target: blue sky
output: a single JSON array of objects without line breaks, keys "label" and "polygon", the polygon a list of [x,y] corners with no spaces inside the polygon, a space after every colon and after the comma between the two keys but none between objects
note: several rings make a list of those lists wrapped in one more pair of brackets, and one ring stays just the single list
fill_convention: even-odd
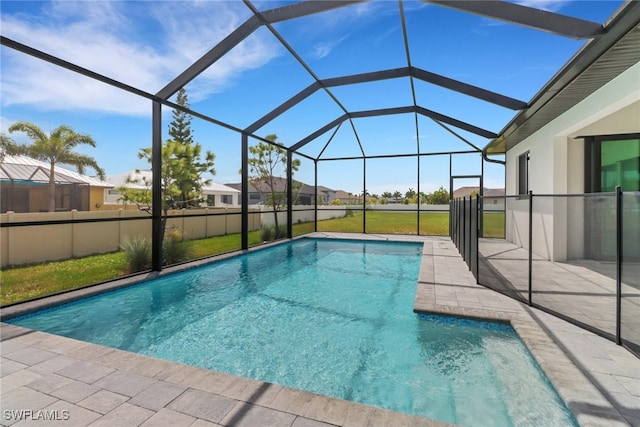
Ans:
[{"label": "blue sky", "polygon": [[[240,1],[2,1],[0,29],[2,35],[151,93],[155,93],[252,15],[248,7]],[[403,2],[412,65],[424,69],[527,102],[585,42],[579,41],[411,0]],[[94,137],[98,147],[82,150],[96,158],[109,175],[149,166],[137,157],[138,150],[151,145],[151,102],[24,55],[3,46],[0,50],[1,100],[0,131],[5,132],[15,120],[32,121],[47,131],[63,123]],[[275,28],[320,79],[407,66],[398,1],[380,0],[275,24]],[[264,26],[186,86],[192,109],[243,129],[314,81],[312,77]],[[470,147],[428,117],[418,116],[418,137],[413,114],[353,120],[353,125],[367,155],[415,153],[418,140],[421,152],[460,151]],[[416,158],[367,161],[366,188],[373,193],[420,187],[421,191],[430,192],[442,185],[448,187],[449,156],[429,156],[421,159],[419,181]],[[417,105],[495,132],[500,131],[515,112],[414,79]],[[292,145],[344,113],[328,94],[320,90],[255,133],[260,136],[275,133],[284,144]],[[331,88],[331,93],[350,112],[413,105],[410,78]],[[239,134],[194,118],[195,140],[217,155],[215,182],[240,182]],[[620,1],[527,0],[517,3],[602,23],[620,6]],[[319,184],[356,193],[362,191],[363,161],[320,162]],[[350,122],[343,123],[322,158],[359,155],[360,150]],[[480,174],[477,156],[454,156],[453,174]],[[314,157],[321,153],[333,130],[305,146],[302,152]],[[487,165],[485,186],[502,186],[503,168]],[[313,184],[313,162],[304,160],[296,178]],[[481,148],[490,141],[455,128],[450,129]],[[289,2],[264,1],[252,3],[260,10],[276,8]],[[162,128],[166,129],[171,118],[170,109],[165,110]],[[22,135],[14,134],[15,140],[27,142]]]}]

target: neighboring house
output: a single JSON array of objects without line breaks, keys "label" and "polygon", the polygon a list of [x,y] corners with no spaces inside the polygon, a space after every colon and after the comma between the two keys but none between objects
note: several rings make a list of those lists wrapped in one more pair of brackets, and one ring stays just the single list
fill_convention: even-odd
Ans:
[{"label": "neighboring house", "polygon": [[[294,185],[293,192],[294,199],[296,205],[312,205],[315,197],[315,192],[314,187],[306,184],[299,181],[293,180]],[[262,204],[267,204],[267,200],[272,190],[267,184],[263,182],[257,183],[249,183],[249,205]],[[273,190],[278,194],[285,194],[286,199],[287,185],[287,181],[285,178],[273,177],[275,187]],[[226,186],[233,188],[240,192],[242,187],[241,183],[227,183]],[[318,197],[325,197],[318,186]]]},{"label": "neighboring house", "polygon": [[358,195],[341,190],[337,190],[336,192],[335,190],[335,199],[339,199],[340,200],[342,204],[349,204],[362,203],[362,200]]},{"label": "neighboring house", "polygon": [[[612,192],[618,184],[625,191],[640,191],[640,29],[630,16],[620,16],[615,30],[587,43],[580,51],[539,93],[527,109],[517,115],[499,136],[484,148],[488,155],[506,153],[506,195],[522,195],[507,200],[506,238],[525,247],[528,243],[527,193],[552,195]],[[534,239],[533,251],[556,261],[579,258],[610,259],[615,256],[615,204],[610,197],[560,197],[534,198],[534,227],[545,232],[543,238]],[[638,196],[625,198],[626,208],[634,217],[628,221],[629,226],[624,232],[625,236],[637,236],[628,239],[627,254],[638,253],[640,214]]]},{"label": "neighboring house", "polygon": [[[10,210],[17,213],[32,212],[48,212],[48,197],[50,164],[25,156],[13,156],[5,155],[0,167],[0,211],[4,213]],[[103,205],[105,192],[114,186],[110,183],[101,181],[95,178],[89,177],[56,165],[55,169],[56,197],[56,211],[69,211],[73,210],[84,211],[97,210]]]},{"label": "neighboring house", "polygon": [[322,186],[318,186],[317,188],[318,194],[318,200],[319,204],[327,205],[331,204],[331,202],[337,198],[336,194],[336,190],[331,189],[327,187]]},{"label": "neighboring house", "polygon": [[[505,205],[505,189],[503,188],[494,189],[485,187],[483,193],[484,206],[489,205],[495,207],[499,207],[503,208]],[[454,190],[453,194],[453,198],[455,199],[479,194],[480,187],[473,187],[465,186]]]},{"label": "neighboring house", "polygon": [[[124,185],[133,190],[145,191],[149,189],[146,183],[150,183],[152,179],[152,170],[133,170],[115,175],[108,175],[105,180],[112,184],[114,188],[105,191],[105,204],[122,204],[121,195],[117,188]],[[208,206],[223,207],[239,207],[239,191],[228,186],[211,181],[207,184],[204,184],[202,188],[203,197],[207,201],[202,203]],[[137,181],[137,183],[127,182],[128,181]]]}]

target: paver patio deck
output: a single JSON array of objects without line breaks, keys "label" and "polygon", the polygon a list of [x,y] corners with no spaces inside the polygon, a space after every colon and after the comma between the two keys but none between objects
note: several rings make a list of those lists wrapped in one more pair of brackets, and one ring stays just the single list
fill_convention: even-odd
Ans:
[{"label": "paver patio deck", "polygon": [[[0,349],[2,425],[143,426],[276,426],[315,427],[331,425],[346,426],[445,426],[439,422],[271,384],[171,362],[2,323]],[[478,286],[450,240],[436,237],[316,233],[312,236],[421,241],[425,243],[414,310],[510,321],[582,426],[640,426],[640,361],[628,351],[611,342],[486,288]],[[33,304],[3,309],[3,317],[21,310],[35,308]],[[30,419],[40,414],[55,414],[64,419],[49,421]]]},{"label": "paver patio deck", "polygon": [[[592,326],[615,338],[616,328],[616,262],[603,262],[591,260],[578,259],[561,262],[555,262],[534,254],[532,260],[532,301],[540,306],[550,309]],[[526,300],[528,291],[528,250],[502,239],[479,239],[479,282],[503,291],[510,295],[518,294]],[[640,335],[640,263],[627,261],[623,263],[622,285],[622,333],[637,343]]]}]

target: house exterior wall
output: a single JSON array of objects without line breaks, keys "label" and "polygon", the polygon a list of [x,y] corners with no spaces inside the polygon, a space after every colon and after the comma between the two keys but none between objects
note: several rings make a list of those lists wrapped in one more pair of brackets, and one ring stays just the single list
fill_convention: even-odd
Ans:
[{"label": "house exterior wall", "polygon": [[29,190],[29,212],[40,212],[48,210],[48,188],[47,184],[42,186],[36,187]]},{"label": "house exterior wall", "polygon": [[95,211],[100,209],[104,203],[104,199],[105,189],[102,187],[90,187],[89,198],[89,211]]},{"label": "house exterior wall", "polygon": [[[514,147],[506,152],[506,193],[511,196],[518,193],[518,157],[528,151],[530,156],[529,171],[529,189],[535,194],[563,194],[584,192],[584,143],[580,136],[634,133],[640,132],[640,64],[639,62],[587,98]],[[557,261],[580,257],[580,250],[583,246],[584,236],[572,230],[572,235],[568,236],[567,225],[581,219],[582,212],[573,201],[569,210],[566,198],[534,198],[534,229],[544,234],[534,239],[533,250],[535,254]],[[526,210],[528,201],[511,199],[507,204],[506,227],[507,239],[524,246],[528,245],[528,228]]]},{"label": "house exterior wall", "polygon": [[[3,196],[2,208],[2,212],[10,211],[23,213],[24,212],[48,212],[49,185],[45,183],[31,184],[14,184],[8,183],[3,185],[2,198]],[[102,187],[90,187],[86,185],[69,184],[63,185],[56,185],[56,210],[61,211],[80,210],[84,211],[89,210],[98,210],[98,203],[101,207],[104,197]]]},{"label": "house exterior wall", "polygon": [[[211,195],[215,197],[215,207],[236,207],[240,206],[239,197],[239,193],[235,192],[230,192],[206,191],[203,192],[203,197],[211,196]],[[123,208],[123,204],[121,200],[121,194],[115,189],[104,189],[100,196],[104,199],[103,208],[118,209]],[[231,196],[232,204],[222,204],[222,196]],[[139,191],[149,191],[140,189]]]}]

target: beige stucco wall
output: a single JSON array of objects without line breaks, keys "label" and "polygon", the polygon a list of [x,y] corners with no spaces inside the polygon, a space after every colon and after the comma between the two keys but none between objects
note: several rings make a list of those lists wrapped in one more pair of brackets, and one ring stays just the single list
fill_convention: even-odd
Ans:
[{"label": "beige stucco wall", "polygon": [[[571,109],[507,152],[506,187],[508,196],[517,194],[518,155],[530,151],[529,185],[534,194],[584,193],[584,143],[580,136],[634,133],[640,132],[640,62],[629,69]],[[538,199],[538,204],[534,203],[534,239],[533,250],[538,255],[559,261],[566,259],[568,255],[582,247],[583,236],[574,231],[568,237],[568,226],[575,223],[582,213],[575,202],[568,206],[565,199]],[[522,216],[507,214],[507,238],[526,247],[529,241],[526,233],[512,234],[517,230],[527,230],[527,223],[508,223],[525,220]]]},{"label": "beige stucco wall", "polygon": [[[0,267],[29,264],[87,256],[93,254],[118,251],[125,242],[131,238],[138,236],[151,238],[151,217],[148,212],[124,210],[117,211],[88,211],[24,213],[12,213],[0,214],[0,222],[8,223],[79,220],[104,220],[106,221],[71,224],[52,224],[12,227],[4,227],[0,229]],[[233,209],[219,209],[175,210],[168,212],[169,216],[186,214],[194,218],[170,218],[167,223],[167,230],[174,228],[182,230],[186,239],[195,239],[241,232],[241,217],[239,208]],[[249,215],[249,231],[261,229],[261,216],[258,210],[258,215]],[[128,220],[122,221],[107,221],[120,218]]]}]

